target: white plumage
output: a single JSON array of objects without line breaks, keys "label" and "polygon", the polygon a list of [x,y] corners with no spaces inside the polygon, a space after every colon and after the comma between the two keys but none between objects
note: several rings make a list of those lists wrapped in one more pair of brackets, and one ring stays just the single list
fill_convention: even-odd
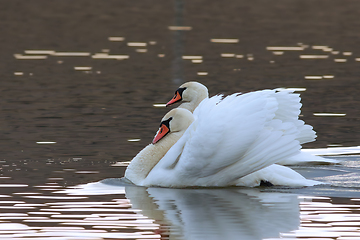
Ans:
[{"label": "white plumage", "polygon": [[[243,95],[249,96],[254,94],[258,96],[266,96],[269,102],[273,102],[273,104],[277,109],[275,112],[275,119],[279,119],[283,122],[291,122],[296,126],[288,125],[295,130],[300,131],[297,135],[297,140],[302,144],[315,141],[316,134],[312,126],[304,123],[305,122],[299,119],[300,110],[302,105],[300,102],[300,95],[288,90],[283,91],[269,90],[262,90],[243,94]],[[208,89],[203,84],[196,82],[187,82],[180,86],[175,95],[177,98],[172,99],[167,105],[182,101],[179,108],[184,108],[194,113],[195,118],[202,114],[202,107],[208,99]],[[277,164],[284,165],[299,165],[311,163],[312,164],[336,164],[340,162],[338,160],[325,158],[311,154],[303,150],[299,150],[296,155],[280,161]],[[221,101],[223,95],[218,95],[211,98],[211,99],[215,99],[211,102],[214,104]]]},{"label": "white plumage", "polygon": [[[309,125],[298,119],[299,110],[301,106],[298,95],[291,92],[277,92],[273,90],[266,90],[239,95],[234,94],[222,99],[221,95],[203,99],[193,114],[185,109],[179,108],[171,110],[162,120],[170,123],[170,133],[166,135],[159,141],[146,147],[133,159],[125,173],[125,177],[137,185],[148,186],[177,187],[202,186],[258,186],[262,180],[269,181],[273,184],[291,186],[308,186],[319,184],[319,182],[308,180],[289,168],[272,164],[284,161],[298,154],[301,147],[300,143],[308,142],[315,140],[315,133]],[[192,103],[186,102],[187,107]],[[293,178],[294,181],[287,181]],[[160,129],[158,135],[162,133]]]}]

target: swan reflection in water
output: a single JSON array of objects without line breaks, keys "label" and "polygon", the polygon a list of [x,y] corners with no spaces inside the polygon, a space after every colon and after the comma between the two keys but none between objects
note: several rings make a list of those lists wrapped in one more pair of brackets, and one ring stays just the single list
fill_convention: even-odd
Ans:
[{"label": "swan reflection in water", "polygon": [[279,237],[281,232],[288,232],[297,229],[300,223],[299,216],[299,200],[295,194],[261,192],[261,189],[236,188],[226,188],[210,189],[206,188],[198,189],[180,189],[158,188],[148,188],[128,185],[124,187],[120,185],[118,180],[113,179],[109,179],[104,181],[77,186],[73,189],[68,189],[64,191],[68,194],[85,195],[99,195],[125,193],[126,198],[130,201],[132,208],[141,210],[142,214],[154,220],[160,227],[161,232],[172,239],[247,239],[252,240],[275,237]]}]

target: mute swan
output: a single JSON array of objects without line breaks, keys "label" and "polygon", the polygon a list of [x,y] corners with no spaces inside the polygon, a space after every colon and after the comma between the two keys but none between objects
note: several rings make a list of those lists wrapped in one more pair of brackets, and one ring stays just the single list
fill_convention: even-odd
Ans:
[{"label": "mute swan", "polygon": [[[295,128],[299,131],[298,139],[300,144],[315,141],[316,134],[312,126],[308,125],[298,118],[302,104],[300,102],[300,95],[296,94],[291,91],[281,92],[273,90],[263,90],[259,91],[244,94],[243,95],[255,94],[261,96],[266,96],[267,98],[271,98],[276,101],[277,107],[278,108],[275,113],[275,119],[278,119],[282,121],[291,122],[295,124]],[[201,102],[209,100],[207,87],[200,83],[196,82],[188,82],[181,85],[175,92],[174,97],[165,105],[168,106],[181,101],[179,108],[184,108],[192,112],[196,118],[201,111]],[[286,165],[296,165],[308,163],[319,164],[335,164],[341,162],[334,159],[328,159],[313,155],[307,152],[299,151],[299,154],[279,162],[277,164]],[[221,101],[223,95],[215,95],[213,103],[216,104]]]},{"label": "mute swan", "polygon": [[[260,186],[261,180],[275,182],[272,184],[291,186],[312,186],[320,182],[305,179],[299,174],[289,168],[273,164],[296,154],[300,148],[297,130],[292,122],[283,122],[275,117],[277,106],[276,102],[263,95],[240,95],[235,94],[227,97],[217,104],[213,103],[218,99],[209,99],[201,109],[202,113],[195,119],[192,113],[186,109],[180,108],[173,109],[165,115],[161,122],[160,127],[151,144],[138,153],[130,163],[125,173],[125,178],[135,184],[142,186],[181,187],[200,186],[204,187],[241,186]],[[286,179],[295,179],[290,182]]]}]

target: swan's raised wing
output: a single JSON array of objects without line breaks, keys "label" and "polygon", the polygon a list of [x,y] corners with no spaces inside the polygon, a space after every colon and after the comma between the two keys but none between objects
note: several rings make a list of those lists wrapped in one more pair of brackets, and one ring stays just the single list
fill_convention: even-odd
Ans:
[{"label": "swan's raised wing", "polygon": [[215,106],[210,108],[206,112],[204,107],[202,108],[203,112],[191,127],[194,128],[189,132],[191,135],[184,148],[179,164],[180,172],[194,177],[199,183],[199,185],[227,185],[233,181],[241,177],[275,163],[280,159],[288,157],[296,154],[300,147],[299,143],[295,140],[298,133],[292,124],[283,122],[279,119],[275,119],[275,114],[278,109],[278,103],[275,98],[271,97],[272,90],[240,95],[230,95]]},{"label": "swan's raised wing", "polygon": [[211,108],[216,106],[216,105],[225,97],[221,94],[214,96],[209,99],[210,98],[206,98],[202,101],[200,103],[194,111],[193,114],[194,118],[196,119],[200,116],[207,113]]},{"label": "swan's raised wing", "polygon": [[233,94],[214,104],[218,99],[209,98],[201,103],[197,119],[192,123],[183,136],[168,152],[147,176],[147,185],[163,185],[164,179],[159,176],[167,175],[166,184],[174,187],[189,186],[222,186],[231,185],[236,179],[268,166],[282,159],[296,154],[300,148],[299,142],[295,139],[298,133],[292,123],[282,121],[274,118],[278,107],[277,99],[270,96],[273,91],[269,90],[242,95]]}]

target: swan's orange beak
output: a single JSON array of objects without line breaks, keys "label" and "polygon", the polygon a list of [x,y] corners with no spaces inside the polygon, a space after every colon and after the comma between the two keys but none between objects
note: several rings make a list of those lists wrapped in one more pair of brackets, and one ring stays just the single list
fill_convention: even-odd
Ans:
[{"label": "swan's orange beak", "polygon": [[154,144],[156,143],[163,138],[166,134],[170,132],[170,130],[165,124],[161,124],[161,125],[157,133],[152,142]]},{"label": "swan's orange beak", "polygon": [[165,105],[167,106],[171,105],[182,100],[182,98],[179,92],[180,91],[176,91],[174,97]]}]

